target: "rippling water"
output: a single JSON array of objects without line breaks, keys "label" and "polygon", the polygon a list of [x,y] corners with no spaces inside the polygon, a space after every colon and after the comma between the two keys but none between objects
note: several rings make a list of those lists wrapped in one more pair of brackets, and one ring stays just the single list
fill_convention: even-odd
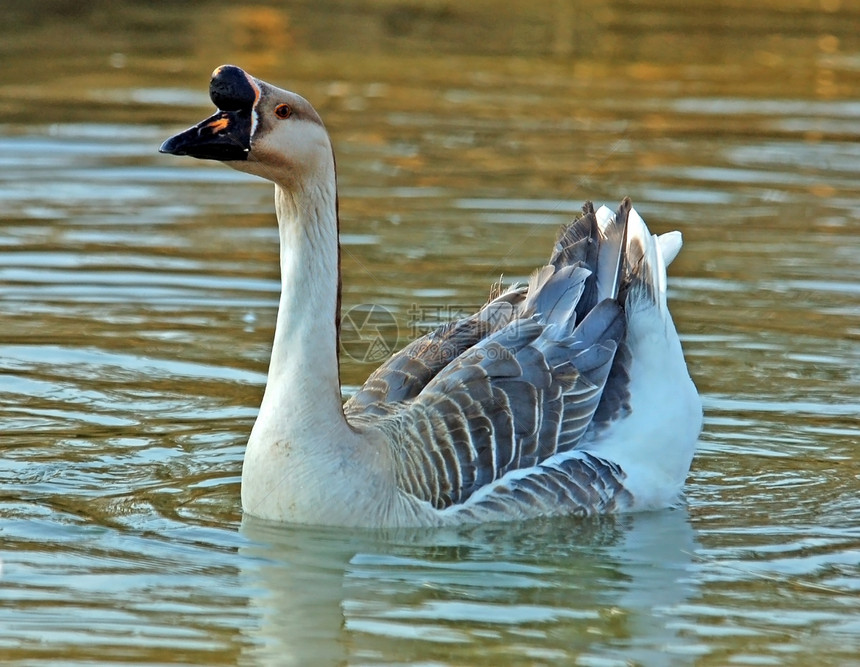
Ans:
[{"label": "rippling water", "polygon": [[[281,4],[170,6],[157,3],[39,2],[12,8],[4,30],[0,139],[0,508],[0,662],[19,665],[128,664],[848,664],[860,650],[860,425],[860,100],[860,13],[839,2],[741,9],[743,4],[703,2],[697,19],[679,3],[558,3],[551,9],[425,3]],[[303,94],[320,109],[334,137],[340,173],[345,310],[357,321],[372,310],[391,314],[383,345],[397,347],[433,323],[481,304],[491,282],[524,278],[547,255],[556,230],[587,199],[611,203],[629,194],[654,231],[682,230],[686,247],[671,268],[670,302],[706,412],[705,428],[687,488],[688,508],[652,514],[447,531],[380,533],[271,526],[241,518],[238,494],[241,458],[263,389],[277,301],[277,241],[270,186],[222,167],[157,155],[161,140],[205,115],[208,71],[228,60]],[[354,345],[343,357],[346,391],[354,390],[373,367]]]}]

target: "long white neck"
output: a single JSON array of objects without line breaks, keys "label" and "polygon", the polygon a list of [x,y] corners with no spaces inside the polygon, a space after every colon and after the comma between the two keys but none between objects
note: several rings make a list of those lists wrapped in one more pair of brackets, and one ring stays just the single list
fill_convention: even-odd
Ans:
[{"label": "long white neck", "polygon": [[275,201],[280,237],[281,294],[266,388],[258,417],[248,442],[243,469],[243,506],[253,514],[278,518],[289,514],[288,504],[295,503],[297,493],[302,502],[311,502],[317,491],[322,475],[341,466],[355,437],[342,411],[337,350],[337,319],[339,304],[339,257],[336,188],[333,163],[328,178],[315,179],[319,185],[309,189],[275,187]]},{"label": "long white neck", "polygon": [[276,185],[275,206],[279,225],[280,247],[281,293],[264,406],[274,397],[278,400],[278,409],[288,409],[292,426],[325,427],[336,421],[344,421],[341,402],[337,349],[337,324],[339,302],[339,253],[335,186],[333,181],[309,191],[291,192]]}]

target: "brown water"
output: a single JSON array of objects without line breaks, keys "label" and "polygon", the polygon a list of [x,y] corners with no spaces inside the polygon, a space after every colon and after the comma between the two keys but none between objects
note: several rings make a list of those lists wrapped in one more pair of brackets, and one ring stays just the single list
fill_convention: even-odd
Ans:
[{"label": "brown water", "polygon": [[[779,2],[656,2],[457,3],[376,1],[237,4],[41,0],[6,4],[0,32],[0,396],[0,662],[7,665],[144,664],[569,664],[836,665],[855,663],[860,652],[860,178],[860,9],[843,0]],[[308,96],[324,116],[335,141],[340,172],[345,306],[360,329],[368,312],[392,314],[394,326],[380,326],[383,346],[401,345],[436,320],[478,305],[500,273],[515,281],[546,257],[556,230],[587,198],[610,204],[629,194],[654,231],[682,230],[686,246],[671,268],[671,304],[707,416],[684,510],[615,518],[388,534],[264,526],[241,517],[238,493],[243,448],[261,398],[277,300],[277,248],[270,186],[217,165],[156,154],[162,139],[206,115],[208,72],[225,61]],[[342,368],[348,391],[371,371],[372,350],[353,339]]]}]

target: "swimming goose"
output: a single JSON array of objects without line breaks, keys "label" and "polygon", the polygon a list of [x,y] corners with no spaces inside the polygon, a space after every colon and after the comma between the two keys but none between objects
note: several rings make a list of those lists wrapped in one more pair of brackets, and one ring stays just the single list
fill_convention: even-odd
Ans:
[{"label": "swimming goose", "polygon": [[163,143],[160,152],[215,160],[274,182],[280,245],[281,292],[266,388],[247,446],[242,472],[241,501],[245,513],[274,521],[356,526],[425,526],[657,509],[678,503],[701,427],[702,411],[666,301],[666,268],[682,247],[678,231],[654,237],[626,198],[615,212],[585,204],[582,216],[562,230],[547,264],[535,272],[526,285],[496,291],[476,314],[447,324],[409,344],[383,364],[346,403],[342,403],[338,361],[340,293],[340,253],[335,163],[331,143],[320,116],[304,98],[255,78],[233,65],[216,68],[210,83],[210,98],[217,108],[216,114]]}]

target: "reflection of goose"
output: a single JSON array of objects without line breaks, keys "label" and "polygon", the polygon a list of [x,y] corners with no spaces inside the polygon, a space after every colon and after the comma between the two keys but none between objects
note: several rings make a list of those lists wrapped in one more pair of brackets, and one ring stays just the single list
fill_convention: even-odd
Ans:
[{"label": "reflection of goose", "polygon": [[269,665],[378,664],[396,659],[402,663],[486,664],[581,663],[665,664],[667,651],[675,651],[671,664],[692,664],[698,635],[685,631],[691,621],[683,604],[693,604],[699,593],[690,561],[698,546],[686,511],[682,509],[580,521],[564,518],[515,524],[491,524],[453,528],[373,531],[313,526],[280,526],[244,517],[241,531],[248,544],[240,548],[241,590],[251,591],[247,615],[255,620],[244,625],[242,664]]},{"label": "reflection of goose", "polygon": [[554,514],[588,514],[664,507],[677,501],[701,425],[701,403],[688,374],[666,302],[666,267],[681,247],[680,234],[653,237],[626,199],[614,214],[585,205],[585,215],[564,230],[547,265],[534,274],[527,285],[498,293],[474,316],[453,322],[410,344],[378,369],[345,406],[341,404],[337,356],[340,291],[336,174],[332,148],[320,117],[305,99],[254,78],[232,65],[216,69],[209,90],[218,113],[163,143],[162,152],[217,160],[274,182],[281,248],[282,290],[266,393],[244,457],[242,503],[249,514],[281,521],[357,525],[423,525],[526,518]]}]

